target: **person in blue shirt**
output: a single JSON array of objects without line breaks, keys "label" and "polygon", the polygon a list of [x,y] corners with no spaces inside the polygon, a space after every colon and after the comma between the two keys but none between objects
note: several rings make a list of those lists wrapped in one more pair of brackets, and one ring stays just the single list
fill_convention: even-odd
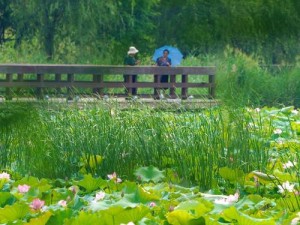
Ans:
[{"label": "person in blue shirt", "polygon": [[[166,49],[164,50],[163,51],[163,56],[162,56],[158,58],[157,57],[156,64],[158,66],[171,66],[172,64],[171,60],[168,56],[170,52],[168,51],[170,50]],[[168,83],[169,77],[169,75],[161,75],[160,80],[161,83]],[[165,91],[168,88],[164,88]]]}]

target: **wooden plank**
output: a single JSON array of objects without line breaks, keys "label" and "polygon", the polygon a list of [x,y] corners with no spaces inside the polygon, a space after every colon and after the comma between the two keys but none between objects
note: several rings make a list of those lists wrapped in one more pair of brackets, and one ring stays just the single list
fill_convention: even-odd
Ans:
[{"label": "wooden plank", "polygon": [[[24,74],[17,74],[17,80],[18,82],[22,82],[24,79]],[[17,90],[17,94],[20,94],[21,90],[19,87]]]},{"label": "wooden plank", "polygon": [[209,82],[210,86],[208,90],[209,90],[209,94],[210,98],[215,98],[215,75],[209,75]]},{"label": "wooden plank", "polygon": [[97,87],[94,88],[93,89],[93,93],[97,95],[98,95],[98,96],[103,94],[103,88],[98,87],[101,83],[103,83],[103,75],[99,74],[94,74],[93,77],[93,81],[96,85]]},{"label": "wooden plank", "polygon": [[170,97],[172,98],[176,98],[176,94],[175,91],[177,86],[176,81],[176,75],[170,75],[170,86],[171,84],[170,93]]},{"label": "wooden plank", "polygon": [[[74,87],[75,88],[124,88],[124,83],[122,82],[111,82],[95,83],[87,81],[78,81],[74,82],[62,81],[58,83],[54,81],[46,81],[45,79],[43,83],[42,83],[35,81],[28,81],[18,82],[16,81],[12,83],[8,82],[5,82],[1,81],[0,83],[0,87],[20,87],[35,88],[39,87],[44,88],[60,88],[65,87],[70,88]],[[141,88],[173,88],[171,87],[178,88],[207,88],[212,86],[212,84],[206,83],[176,83],[175,85],[170,83],[159,83],[143,82],[139,82],[137,83],[127,84],[128,87],[132,88],[136,87]]]},{"label": "wooden plank", "polygon": [[[60,83],[61,81],[61,74],[55,74],[55,82]],[[57,87],[56,86],[56,90],[59,95],[61,92],[61,88]]]},{"label": "wooden plank", "polygon": [[43,86],[44,79],[44,75],[42,74],[37,74],[37,81],[38,85],[36,89],[36,94],[38,99],[43,99],[43,89],[42,89],[44,85]]},{"label": "wooden plank", "polygon": [[[154,75],[154,83],[155,85],[159,85],[160,83],[160,75]],[[154,91],[153,96],[154,94],[154,99],[159,99],[159,89],[158,88],[154,88]]]},{"label": "wooden plank", "polygon": [[53,64],[49,65],[37,64],[0,64],[0,73],[23,73],[44,74],[48,73],[57,74],[110,74],[156,74],[160,75],[165,74],[197,74],[202,75],[215,74],[216,68],[214,67],[168,67],[146,66],[117,66],[83,65],[59,65]]},{"label": "wooden plank", "polygon": [[6,76],[6,82],[11,86],[7,86],[6,90],[6,94],[5,97],[7,100],[11,100],[12,98],[12,92],[10,87],[13,87],[13,75],[11,73],[7,73]]},{"label": "wooden plank", "polygon": [[74,74],[67,74],[67,98],[68,100],[72,100],[74,96]]},{"label": "wooden plank", "polygon": [[[188,88],[208,88],[209,96],[214,97],[215,95],[215,77],[216,67],[168,67],[146,66],[110,66],[88,65],[59,65],[21,64],[0,64],[0,73],[6,73],[6,80],[0,80],[0,87],[6,87],[8,97],[11,93],[11,87],[19,87],[36,88],[38,96],[42,98],[42,88],[56,88],[59,93],[61,87],[66,87],[69,99],[73,97],[74,88],[92,88],[95,94],[103,94],[103,88],[126,88],[131,94],[133,88],[154,88],[154,95],[158,97],[158,90],[164,88],[170,88],[170,95],[175,98],[175,88],[182,88],[181,93],[184,99],[188,94]],[[154,82],[141,82],[133,83],[132,76],[128,76],[128,81],[124,82],[103,82],[103,74],[111,74],[111,76],[123,76],[123,74],[136,74],[139,76],[154,74]],[[205,75],[209,77],[209,83],[188,83],[188,74],[194,76],[201,76]],[[93,76],[93,81],[75,81],[75,76],[82,75]],[[160,83],[160,76],[164,74],[170,74],[170,83]],[[23,74],[37,74],[37,80],[23,80]],[[53,81],[44,80],[44,74],[51,74],[55,73],[55,80]],[[176,74],[183,74],[182,76],[181,83],[176,83]],[[13,83],[12,74],[18,73],[18,78],[16,82]],[[61,74],[67,74],[67,81],[61,81]]]},{"label": "wooden plank", "polygon": [[[188,91],[187,87],[182,87],[181,92],[182,99],[187,99]],[[183,84],[187,85],[188,81],[188,75],[186,74],[182,74],[182,79],[181,77],[182,84]]]}]

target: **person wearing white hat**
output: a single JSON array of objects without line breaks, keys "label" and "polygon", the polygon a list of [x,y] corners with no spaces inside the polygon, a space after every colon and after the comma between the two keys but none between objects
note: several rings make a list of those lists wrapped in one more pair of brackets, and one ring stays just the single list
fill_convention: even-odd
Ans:
[{"label": "person wearing white hat", "polygon": [[139,52],[134,46],[132,46],[129,48],[128,55],[133,54],[134,55]]},{"label": "person wearing white hat", "polygon": [[[130,47],[129,48],[129,52],[128,50],[127,55],[124,60],[124,65],[134,66],[139,64],[140,63],[139,60],[136,59],[136,55],[139,51],[133,46],[132,46]],[[137,75],[131,75],[132,77],[132,83],[138,82],[137,81]],[[124,75],[124,81],[126,84],[129,80],[130,75]],[[129,94],[136,95],[137,93],[137,88],[132,88],[132,92]],[[128,94],[128,90],[126,88],[126,94]]]}]

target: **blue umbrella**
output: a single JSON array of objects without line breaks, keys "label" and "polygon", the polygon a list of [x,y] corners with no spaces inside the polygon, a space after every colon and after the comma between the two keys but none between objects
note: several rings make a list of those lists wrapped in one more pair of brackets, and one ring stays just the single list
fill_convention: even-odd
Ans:
[{"label": "blue umbrella", "polygon": [[165,49],[169,50],[169,56],[167,56],[171,59],[172,65],[172,66],[176,66],[180,64],[183,57],[183,56],[179,49],[175,47],[169,46],[165,45],[167,46],[163,46],[155,50],[154,54],[152,58],[152,60],[156,62],[157,58],[163,56],[163,52]]}]

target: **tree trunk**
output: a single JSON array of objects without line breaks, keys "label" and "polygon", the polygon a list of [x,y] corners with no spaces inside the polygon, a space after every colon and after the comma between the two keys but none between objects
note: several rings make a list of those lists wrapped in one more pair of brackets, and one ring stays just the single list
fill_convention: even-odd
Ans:
[{"label": "tree trunk", "polygon": [[43,28],[42,33],[43,31],[43,42],[45,51],[48,57],[48,60],[51,60],[53,56],[54,50],[54,41],[55,29],[55,25],[51,19],[50,16],[51,16],[49,10],[50,7],[46,7],[48,6],[45,4],[44,19]]}]

